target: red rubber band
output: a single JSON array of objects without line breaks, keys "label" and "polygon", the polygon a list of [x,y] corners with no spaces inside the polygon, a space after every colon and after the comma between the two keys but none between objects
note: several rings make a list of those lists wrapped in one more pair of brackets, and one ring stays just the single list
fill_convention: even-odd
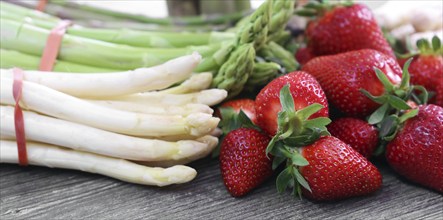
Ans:
[{"label": "red rubber band", "polygon": [[63,37],[67,29],[71,24],[71,21],[67,20],[62,20],[56,27],[52,29],[50,34],[49,35],[46,43],[46,47],[44,49],[40,64],[39,70],[44,71],[52,71],[54,65],[61,45]]},{"label": "red rubber band", "polygon": [[45,8],[48,2],[48,0],[39,0],[38,4],[36,8],[36,10],[40,11],[44,11]]},{"label": "red rubber band", "polygon": [[13,96],[15,100],[14,118],[15,128],[15,132],[17,144],[18,154],[19,165],[26,166],[28,165],[28,161],[26,145],[26,141],[23,112],[19,104],[22,95],[23,79],[24,71],[18,68],[13,68],[12,71],[14,76],[13,87]]}]

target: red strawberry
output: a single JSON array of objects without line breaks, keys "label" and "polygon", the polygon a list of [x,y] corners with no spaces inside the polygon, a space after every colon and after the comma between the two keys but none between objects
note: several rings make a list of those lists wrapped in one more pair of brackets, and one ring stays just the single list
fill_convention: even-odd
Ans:
[{"label": "red strawberry", "polygon": [[402,71],[396,61],[396,60],[375,50],[369,49],[364,49],[335,55],[316,57],[303,66],[302,70],[311,74],[317,79],[325,92],[329,102],[342,112],[350,116],[361,117],[367,116],[380,106],[380,105],[366,97],[359,89],[364,89],[375,96],[382,95],[385,91],[384,87],[377,77],[374,68],[382,70],[387,77],[392,83],[396,84],[400,83]]},{"label": "red strawberry", "polygon": [[296,71],[275,79],[265,86],[256,97],[256,110],[258,125],[270,135],[275,135],[278,128],[277,117],[278,113],[282,108],[280,101],[280,91],[285,85],[289,84],[291,93],[294,103],[295,110],[299,110],[312,104],[318,103],[324,106],[324,108],[312,115],[310,118],[323,117],[328,117],[328,104],[324,93],[318,82],[317,82],[313,76],[305,72],[300,71]]},{"label": "red strawberry", "polygon": [[264,181],[271,176],[273,172],[272,167],[272,161],[265,155],[265,150],[269,142],[269,138],[265,135],[254,129],[246,128],[240,128],[229,133],[224,139],[221,146],[220,159],[221,172],[223,177],[224,183],[231,195],[237,197],[244,195],[259,185]]},{"label": "red strawberry", "polygon": [[298,62],[302,65],[303,65],[313,58],[315,57],[312,52],[310,48],[304,47],[299,49],[298,49],[296,53],[295,52],[295,57]]},{"label": "red strawberry", "polygon": [[300,168],[301,175],[305,178],[309,185],[312,193],[305,189],[303,191],[303,195],[309,198],[322,201],[333,200],[337,200],[352,197],[366,195],[372,193],[380,188],[382,183],[382,177],[377,168],[361,155],[354,150],[349,145],[334,137],[326,136],[321,138],[311,145],[302,148],[301,153],[310,164]]},{"label": "red strawberry", "polygon": [[[309,118],[320,111],[321,107],[318,103],[310,105],[300,110],[295,110],[293,99],[288,84],[281,89],[280,96],[282,110],[278,113],[278,129],[276,134],[271,140],[265,152],[274,156],[273,163],[273,169],[283,163],[287,166],[277,177],[277,190],[282,193],[289,186],[294,188],[294,194],[303,194],[309,198],[322,201],[329,200],[337,200],[355,196],[366,195],[380,188],[381,184],[381,176],[377,169],[360,154],[342,141],[334,137],[324,135],[328,134],[326,130],[326,125],[331,121],[327,118],[323,117]],[[303,185],[303,191],[300,189]]]},{"label": "red strawberry", "polygon": [[376,128],[365,121],[359,119],[353,118],[341,118],[334,121],[327,126],[328,130],[331,134],[333,136],[341,140],[352,147],[355,150],[367,158],[370,158],[377,146],[378,140],[378,132]]},{"label": "red strawberry", "polygon": [[440,106],[443,107],[443,80],[438,83],[437,84],[435,92],[436,92],[435,100],[435,104]]},{"label": "red strawberry", "polygon": [[[236,113],[239,113],[241,109],[255,125],[257,122],[255,111],[255,101],[251,99],[234,99],[236,100],[231,100],[224,103],[219,107],[229,107],[233,108]],[[220,112],[217,108],[216,113],[216,115],[220,117]]]},{"label": "red strawberry", "polygon": [[308,39],[308,45],[316,56],[336,54],[355,50],[366,49],[373,49],[381,52],[390,57],[395,58],[393,51],[383,34],[377,23],[375,18],[370,9],[366,6],[361,4],[345,5],[343,4],[339,5],[317,4],[317,9],[310,8],[304,9],[311,12],[311,16],[321,14],[317,18],[309,23],[306,29],[306,35]]},{"label": "red strawberry", "polygon": [[394,139],[387,145],[386,156],[389,163],[397,172],[412,181],[434,189],[443,193],[443,108],[435,105],[419,106],[418,115],[413,118],[407,120],[404,125]]},{"label": "red strawberry", "polygon": [[442,87],[443,81],[443,48],[439,45],[441,45],[440,41],[438,37],[434,37],[433,41],[439,41],[434,43],[436,48],[431,47],[430,43],[426,40],[422,39],[423,40],[418,41],[417,45],[420,50],[420,54],[415,57],[410,64],[409,69],[410,76],[410,80],[411,84],[416,85],[421,85],[425,87],[428,92],[434,92],[436,97],[431,99],[430,103],[436,103],[436,98],[443,96],[443,93],[437,91],[437,87]]}]

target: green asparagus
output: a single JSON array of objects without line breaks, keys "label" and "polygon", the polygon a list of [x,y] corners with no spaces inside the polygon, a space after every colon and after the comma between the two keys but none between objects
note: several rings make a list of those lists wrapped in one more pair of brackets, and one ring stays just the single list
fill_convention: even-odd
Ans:
[{"label": "green asparagus", "polygon": [[[133,30],[124,28],[118,29],[87,28],[75,25],[75,26],[68,28],[67,33],[74,36],[78,36],[93,39],[119,44],[123,44],[140,47],[159,48],[182,47],[193,45],[195,46],[211,44],[234,39],[235,35],[234,33],[226,32],[217,32],[195,33],[191,32],[175,33],[169,32],[145,31]],[[1,9],[1,18],[17,21],[29,24],[49,30],[56,26],[60,20],[52,21],[38,19],[34,19],[27,17]]]},{"label": "green asparagus", "polygon": [[[4,69],[16,67],[19,67],[26,70],[35,70],[39,69],[40,61],[40,57],[35,56],[26,54],[11,50],[0,49],[0,68]],[[107,72],[114,72],[118,70],[102,68],[92,66],[88,66],[80,64],[63,61],[57,60],[54,66],[53,71],[60,72],[66,72],[87,73],[94,72],[98,73]]]},{"label": "green asparagus", "polygon": [[[199,16],[177,17],[157,18],[115,11],[83,4],[79,4],[74,2],[64,1],[52,1],[46,5],[45,11],[50,14],[59,16],[68,19],[76,20],[80,19],[116,21],[127,21],[173,26],[173,25],[184,26],[195,26],[211,24],[217,25],[218,24],[234,23],[243,17],[250,13],[250,11],[243,11],[220,15],[212,16],[203,15]],[[22,5],[34,9],[36,4],[32,2],[20,0],[13,0],[15,1],[8,0],[14,3]]]}]

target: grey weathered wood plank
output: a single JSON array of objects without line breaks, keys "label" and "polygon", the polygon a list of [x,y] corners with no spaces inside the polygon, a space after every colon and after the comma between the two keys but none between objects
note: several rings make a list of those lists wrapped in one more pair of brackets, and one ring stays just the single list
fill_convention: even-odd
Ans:
[{"label": "grey weathered wood plank", "polygon": [[329,203],[317,203],[306,200],[293,199],[288,193],[280,195],[276,193],[274,179],[270,180],[247,196],[239,199],[233,198],[227,193],[222,182],[217,161],[206,159],[191,165],[199,171],[198,177],[191,183],[163,188],[149,187],[125,183],[97,175],[74,171],[36,167],[23,168],[15,165],[0,164],[0,219],[26,219],[30,218],[43,219],[174,219],[204,218],[209,217],[220,219],[282,219],[286,218],[295,219],[443,219],[443,197],[439,194],[410,183],[398,177],[386,164],[378,163],[384,178],[383,189],[370,196]]}]

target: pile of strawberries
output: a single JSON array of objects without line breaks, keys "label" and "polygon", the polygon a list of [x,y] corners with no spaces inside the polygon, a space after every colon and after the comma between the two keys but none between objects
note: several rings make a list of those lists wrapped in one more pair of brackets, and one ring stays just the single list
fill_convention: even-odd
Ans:
[{"label": "pile of strawberries", "polygon": [[[223,179],[228,191],[234,196],[243,196],[277,172],[276,185],[280,193],[291,187],[294,194],[320,201],[335,200],[371,194],[382,186],[382,177],[379,171],[369,160],[371,156],[385,154],[385,158],[393,169],[410,180],[443,193],[443,70],[442,45],[436,37],[431,44],[424,41],[419,42],[420,53],[413,55],[413,59],[406,62],[402,59],[403,71],[370,11],[366,6],[358,4],[347,4],[335,5],[316,3],[310,3],[299,13],[317,17],[310,22],[306,30],[307,47],[300,50],[296,55],[302,65],[301,70],[290,73],[275,79],[261,90],[255,100],[247,99],[234,100],[224,103],[220,109],[222,120],[222,127],[225,134],[220,151],[220,165]],[[430,104],[426,104],[429,94],[433,95]]]}]

